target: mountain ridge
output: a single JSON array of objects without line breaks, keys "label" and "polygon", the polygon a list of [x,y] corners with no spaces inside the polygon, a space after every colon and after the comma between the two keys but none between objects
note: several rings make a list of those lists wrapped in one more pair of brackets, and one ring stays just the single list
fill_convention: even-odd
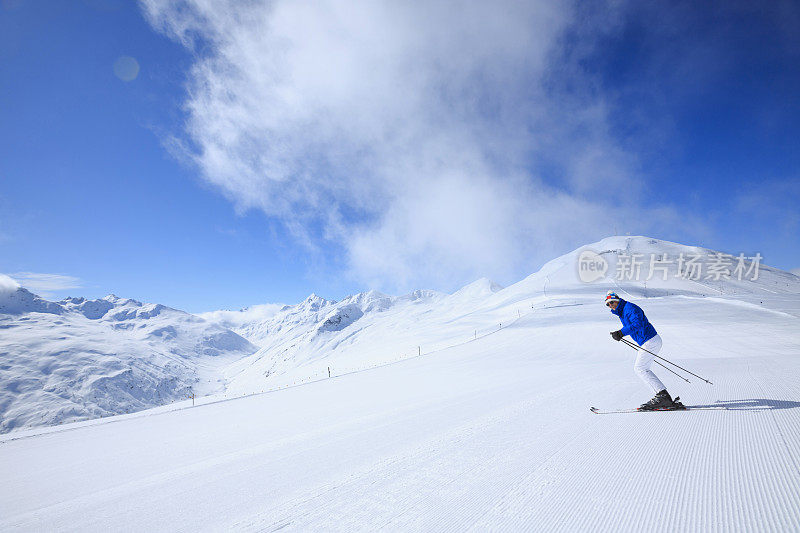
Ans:
[{"label": "mountain ridge", "polygon": [[[297,382],[310,376],[325,376],[331,366],[338,372],[370,366],[441,349],[494,331],[525,313],[561,307],[592,304],[610,288],[631,299],[685,296],[746,302],[758,307],[763,295],[769,295],[775,311],[800,317],[796,304],[800,278],[762,264],[758,281],[684,279],[677,264],[667,265],[664,282],[659,276],[644,280],[616,280],[613,275],[629,254],[700,254],[699,264],[709,266],[716,251],[641,236],[610,237],[578,248],[543,264],[538,271],[505,288],[483,277],[450,294],[420,289],[398,297],[369,290],[334,301],[313,293],[295,305],[262,304],[238,311],[221,311],[194,315],[159,304],[149,304],[111,294],[94,300],[74,296],[52,303],[22,288],[0,293],[0,347],[4,360],[0,375],[6,385],[0,392],[0,432],[32,425],[57,423],[138,410],[183,398],[191,391],[200,394],[246,394]],[[608,263],[605,276],[588,284],[580,279],[578,268],[581,253],[589,249]]]}]

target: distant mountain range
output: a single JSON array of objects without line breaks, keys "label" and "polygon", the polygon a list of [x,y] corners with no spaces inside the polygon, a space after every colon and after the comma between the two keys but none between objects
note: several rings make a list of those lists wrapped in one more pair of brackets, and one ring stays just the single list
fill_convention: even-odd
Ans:
[{"label": "distant mountain range", "polygon": [[255,352],[258,348],[236,333],[191,314],[157,304],[147,304],[110,295],[101,299],[68,298],[57,302],[47,301],[23,288],[0,294],[0,432],[24,426],[46,425],[136,411],[185,398],[190,392],[209,393],[224,390],[224,382],[219,380],[218,371],[221,366]]},{"label": "distant mountain range", "polygon": [[[715,251],[642,237],[611,237],[551,260],[536,273],[505,289],[488,279],[480,279],[451,294],[421,289],[400,297],[369,291],[335,302],[312,294],[301,303],[281,307],[265,305],[238,311],[219,311],[195,315],[156,304],[147,304],[110,295],[101,299],[69,298],[52,303],[22,288],[0,292],[0,433],[27,426],[49,425],[141,410],[186,398],[188,394],[244,394],[315,379],[356,370],[430,352],[485,335],[538,308],[587,304],[586,295],[597,292],[598,312],[605,312],[601,300],[607,289],[618,290],[623,297],[648,298],[679,295],[733,299],[757,307],[760,295],[769,293],[774,309],[796,316],[800,277],[759,264],[758,279],[712,278],[686,276],[684,259],[694,256],[693,262],[713,271],[720,258]],[[600,278],[585,284],[578,269],[587,252],[606,269]],[[636,255],[644,268],[638,279],[625,279],[625,262]],[[658,274],[649,277],[649,259],[656,255],[662,260]]]}]

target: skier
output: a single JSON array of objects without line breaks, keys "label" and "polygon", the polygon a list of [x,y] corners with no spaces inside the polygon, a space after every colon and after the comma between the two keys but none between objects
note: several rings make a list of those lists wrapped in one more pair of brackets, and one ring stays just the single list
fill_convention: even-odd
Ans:
[{"label": "skier", "polygon": [[608,291],[605,298],[606,306],[611,307],[611,312],[619,317],[623,326],[620,330],[611,332],[612,339],[619,341],[628,334],[640,346],[634,367],[635,373],[656,393],[654,398],[640,406],[638,410],[682,409],[683,405],[679,402],[674,402],[663,383],[650,369],[655,357],[662,347],[662,340],[639,306],[620,298],[614,291]]}]

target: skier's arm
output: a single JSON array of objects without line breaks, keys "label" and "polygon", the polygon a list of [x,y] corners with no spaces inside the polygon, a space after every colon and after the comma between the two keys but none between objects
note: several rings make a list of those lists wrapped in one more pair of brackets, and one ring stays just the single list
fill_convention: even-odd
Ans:
[{"label": "skier's arm", "polygon": [[629,324],[624,326],[621,330],[623,336],[630,335],[633,331],[638,330],[643,328],[643,314],[641,310],[635,309],[630,312],[629,318]]}]

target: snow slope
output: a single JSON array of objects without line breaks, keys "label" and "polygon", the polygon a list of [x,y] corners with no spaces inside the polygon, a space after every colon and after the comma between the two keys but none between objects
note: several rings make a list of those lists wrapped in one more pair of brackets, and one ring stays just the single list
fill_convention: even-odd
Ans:
[{"label": "snow slope", "polygon": [[146,304],[112,295],[99,299],[68,298],[59,302],[49,302],[22,288],[0,293],[0,433],[25,426],[50,425],[141,410],[185,398],[190,391],[209,393],[221,390],[225,385],[219,378],[218,366],[254,352],[257,348],[235,333],[187,313],[156,304]]},{"label": "snow slope", "polygon": [[[372,348],[382,343],[401,353],[407,341],[436,349],[397,362],[271,392],[235,399],[207,398],[194,409],[187,405],[54,428],[14,432],[0,437],[0,530],[218,530],[605,531],[795,531],[800,529],[800,279],[766,267],[757,282],[711,285],[676,279],[660,288],[631,282],[615,287],[642,305],[664,340],[663,355],[713,381],[713,387],[692,378],[689,384],[658,368],[656,372],[687,405],[721,408],[686,412],[595,415],[587,407],[633,407],[651,395],[632,373],[633,351],[608,336],[619,322],[601,303],[611,279],[583,285],[575,279],[577,251],[555,260],[516,285],[459,303],[455,295],[426,294],[415,301],[364,297],[336,308],[346,328],[320,331],[335,308],[312,301],[300,305],[320,320],[294,330],[314,351],[304,355],[319,363],[370,362]],[[680,246],[641,238],[611,238],[590,246],[616,260],[618,251]],[[347,343],[346,330],[359,323],[357,342]],[[368,301],[379,301],[380,312],[363,312]],[[258,367],[268,354],[243,358]]]},{"label": "snow slope", "polygon": [[[718,281],[703,278],[717,251],[642,237],[611,237],[581,248],[547,263],[537,273],[505,289],[487,279],[481,279],[450,295],[428,291],[418,291],[402,297],[391,297],[372,291],[334,302],[312,295],[299,305],[283,307],[275,316],[244,323],[239,320],[235,331],[262,348],[257,353],[234,363],[225,370],[229,394],[245,394],[327,377],[329,367],[332,374],[340,374],[439,350],[492,332],[533,308],[549,308],[586,304],[585,297],[595,298],[611,288],[630,298],[676,296],[692,298],[719,298],[742,305],[751,304],[758,308],[765,295],[770,297],[775,310],[800,315],[798,277],[760,264],[758,280],[750,281],[752,275]],[[697,256],[701,271],[698,280],[678,276],[678,264],[666,265],[666,282],[660,270],[647,281],[648,263],[642,271],[641,282],[618,280],[616,273],[620,260],[637,253],[645,264],[651,255],[670,258]],[[577,265],[583,250],[593,250],[609,264],[606,276],[588,285],[580,280]]]}]

